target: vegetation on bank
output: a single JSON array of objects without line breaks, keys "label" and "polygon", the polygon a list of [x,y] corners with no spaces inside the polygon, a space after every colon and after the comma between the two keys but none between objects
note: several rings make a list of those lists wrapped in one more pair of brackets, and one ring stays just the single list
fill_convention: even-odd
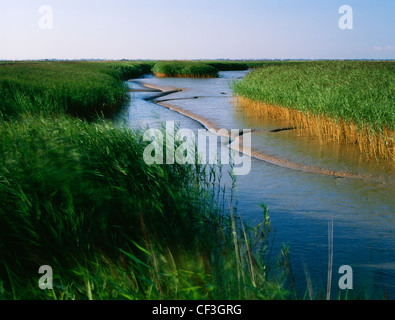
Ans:
[{"label": "vegetation on bank", "polygon": [[245,70],[263,67],[267,66],[271,66],[278,65],[276,66],[295,64],[303,62],[304,61],[290,60],[213,60],[202,60],[202,62],[209,65],[215,67],[219,71],[238,71]]},{"label": "vegetation on bank", "polygon": [[302,61],[291,61],[269,60],[198,60],[194,61],[163,61],[154,63],[152,70],[155,75],[159,77],[180,77],[203,78],[217,77],[219,71],[236,71],[247,70],[250,68],[256,68],[268,66],[278,66],[287,64],[287,65],[300,63]]},{"label": "vegetation on bank", "polygon": [[110,114],[118,110],[127,99],[126,88],[123,80],[140,76],[150,72],[150,66],[145,64],[122,62],[30,62],[32,63],[0,64],[0,118],[17,117],[21,114],[28,112],[35,113],[52,113],[57,114],[65,112],[69,114],[81,116],[89,116],[97,114]]},{"label": "vegetation on bank", "polygon": [[288,65],[297,64],[305,62],[306,61],[300,60],[246,60],[242,62],[248,66],[248,67],[253,69],[262,67],[271,66],[275,66]]},{"label": "vegetation on bank", "polygon": [[151,71],[157,76],[160,77],[179,77],[202,78],[214,78],[218,76],[218,70],[211,66],[204,63],[192,61],[163,61],[155,64]]},{"label": "vegetation on bank", "polygon": [[238,97],[243,110],[253,117],[269,117],[288,120],[295,126],[306,129],[305,131],[324,140],[334,140],[340,142],[358,143],[360,150],[369,156],[390,159],[394,159],[395,101],[394,95],[395,89],[395,63],[380,61],[308,61],[280,65],[274,64],[260,68],[250,73],[243,81],[235,83],[233,87],[234,92]]},{"label": "vegetation on bank", "polygon": [[[90,116],[115,109],[125,100],[126,89],[122,79],[131,74],[137,75],[149,69],[145,64],[135,64],[128,62],[41,62],[0,65],[1,119],[0,124],[0,299],[279,299],[289,297],[289,292],[283,288],[284,269],[279,260],[278,269],[270,264],[267,255],[270,221],[265,207],[261,225],[253,229],[244,226],[230,200],[226,200],[225,191],[220,184],[221,168],[201,166],[173,165],[147,165],[143,159],[143,152],[148,142],[143,142],[141,132],[117,127],[103,120],[95,120]],[[41,276],[38,271],[43,264],[53,267],[54,290],[39,290],[38,281]]]},{"label": "vegetation on bank", "polygon": [[[26,116],[23,120],[3,122],[0,128],[0,195],[2,202],[0,209],[0,297],[10,299],[52,298],[61,299],[222,299],[284,298],[288,292],[282,290],[282,284],[268,279],[268,266],[263,249],[254,248],[255,238],[260,239],[260,245],[266,245],[269,222],[266,211],[263,227],[252,230],[242,227],[239,219],[228,214],[219,205],[218,179],[207,167],[178,165],[146,165],[142,156],[146,142],[142,142],[142,135],[128,130],[121,130],[106,122],[92,123],[64,116],[55,118]],[[43,291],[37,287],[40,265],[50,265],[54,272],[54,291]]]},{"label": "vegetation on bank", "polygon": [[248,70],[249,67],[247,63],[234,61],[207,61],[206,64],[211,66],[215,68],[219,71],[235,71]]}]

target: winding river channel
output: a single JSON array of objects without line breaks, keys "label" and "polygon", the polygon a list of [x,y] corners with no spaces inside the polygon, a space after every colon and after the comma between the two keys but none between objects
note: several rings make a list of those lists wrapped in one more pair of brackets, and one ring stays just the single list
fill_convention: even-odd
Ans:
[{"label": "winding river channel", "polygon": [[363,292],[366,298],[378,298],[388,293],[390,299],[395,299],[395,172],[393,164],[365,159],[354,146],[322,143],[317,139],[307,137],[295,130],[279,130],[290,126],[285,122],[248,118],[234,103],[229,84],[244,77],[248,71],[220,72],[220,77],[214,79],[158,78],[151,76],[129,81],[131,100],[126,109],[115,117],[115,121],[133,128],[158,127],[165,121],[179,122],[181,127],[196,130],[204,128],[219,129],[252,129],[252,147],[251,172],[247,175],[237,177],[238,210],[244,221],[253,226],[262,221],[262,210],[258,203],[263,202],[269,207],[272,227],[275,231],[274,252],[283,244],[290,245],[290,263],[297,291],[303,297],[307,287],[307,277],[311,278],[313,290],[325,291],[328,271],[328,226],[333,223],[333,253],[332,298],[336,298],[339,291],[338,282],[341,276],[338,272],[340,265],[352,266],[354,291]]}]

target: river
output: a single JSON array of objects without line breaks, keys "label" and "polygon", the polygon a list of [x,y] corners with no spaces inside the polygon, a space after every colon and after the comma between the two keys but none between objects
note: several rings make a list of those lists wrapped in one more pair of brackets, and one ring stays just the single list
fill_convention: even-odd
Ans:
[{"label": "river", "polygon": [[[231,81],[240,81],[248,71],[220,72],[220,77],[214,79],[158,78],[151,76],[129,82],[131,100],[125,110],[116,116],[115,121],[136,128],[149,126],[158,127],[165,121],[179,122],[181,127],[196,130],[204,127],[222,129],[252,129],[252,139],[253,155],[250,174],[237,177],[238,211],[245,222],[253,226],[262,221],[262,210],[258,203],[264,202],[269,208],[272,226],[275,231],[274,251],[278,251],[282,244],[290,245],[290,262],[298,294],[303,298],[307,287],[307,277],[310,277],[315,295],[319,290],[325,298],[328,269],[328,227],[333,223],[333,257],[332,298],[337,298],[339,291],[338,282],[341,276],[338,272],[340,265],[350,265],[353,271],[353,290],[370,299],[383,297],[387,290],[390,299],[395,299],[395,224],[394,169],[393,164],[366,159],[355,146],[324,143],[291,130],[272,132],[280,128],[287,128],[287,123],[249,118],[234,104],[230,88]],[[159,90],[176,90],[172,93],[150,100],[160,94]],[[146,92],[148,87],[158,89]]]}]

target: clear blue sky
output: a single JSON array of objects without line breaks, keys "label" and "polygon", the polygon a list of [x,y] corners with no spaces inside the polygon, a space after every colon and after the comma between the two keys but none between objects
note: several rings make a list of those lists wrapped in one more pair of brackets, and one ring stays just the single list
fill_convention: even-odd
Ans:
[{"label": "clear blue sky", "polygon": [[[0,0],[0,59],[40,59],[49,58],[68,59],[91,58],[116,59],[214,59],[219,58],[242,59],[276,58],[315,59],[352,59],[356,58],[395,59],[395,0],[247,0],[77,0]],[[353,9],[353,30],[342,30],[337,26],[340,15],[338,11],[341,5],[350,5]],[[39,28],[39,8],[43,5],[50,5],[53,10],[53,30],[43,30]]]}]

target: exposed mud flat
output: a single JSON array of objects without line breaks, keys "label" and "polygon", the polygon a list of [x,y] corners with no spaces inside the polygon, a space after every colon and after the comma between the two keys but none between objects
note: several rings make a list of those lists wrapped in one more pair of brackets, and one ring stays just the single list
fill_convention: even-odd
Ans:
[{"label": "exposed mud flat", "polygon": [[[276,165],[290,169],[312,173],[335,176],[336,177],[360,178],[367,179],[382,180],[386,177],[372,174],[355,173],[348,171],[336,170],[312,165],[295,162],[280,155],[276,155],[270,154],[262,150],[251,148],[251,152],[245,152],[242,139],[237,137],[239,147],[235,147],[235,143],[229,143],[231,148],[247,154],[252,157]],[[141,85],[146,87],[148,92],[160,92],[162,93],[148,98],[145,100],[151,100],[159,105],[167,108],[199,122],[207,129],[214,133],[218,132],[222,129],[227,129],[230,133],[230,129],[220,127],[215,123],[204,117],[197,115],[197,114],[175,106],[173,102],[185,100],[194,100],[208,98],[223,98],[216,96],[197,96],[177,98],[168,98],[158,100],[158,98],[165,97],[174,93],[184,91],[181,89],[173,88],[169,90],[169,88],[164,88],[157,85],[148,85],[143,82]],[[281,127],[274,129],[254,129],[250,132],[273,133],[279,133],[285,131],[292,131],[296,134],[302,130],[295,127]]]}]

